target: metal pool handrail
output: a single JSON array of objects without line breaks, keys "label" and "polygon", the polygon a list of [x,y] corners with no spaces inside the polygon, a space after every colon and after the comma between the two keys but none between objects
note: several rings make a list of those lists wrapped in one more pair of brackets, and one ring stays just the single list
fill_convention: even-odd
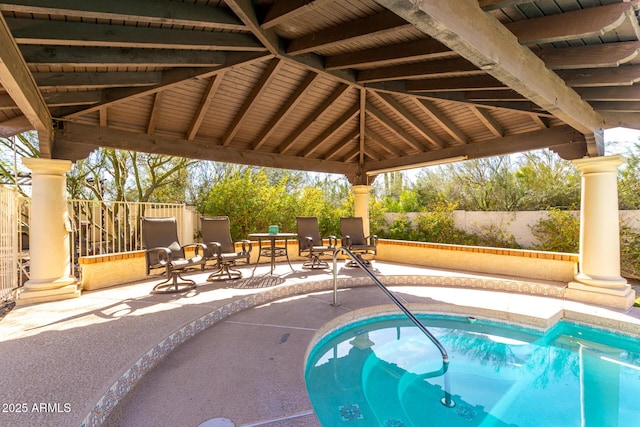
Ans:
[{"label": "metal pool handrail", "polygon": [[340,248],[336,249],[333,256],[333,269],[334,305],[339,305],[337,298],[337,256],[342,251],[352,258],[352,260],[362,268],[365,272],[374,282],[409,318],[433,343],[439,350],[442,356],[443,364],[447,366],[449,358],[445,348],[431,332],[411,313],[407,307],[402,304],[370,270],[359,257],[357,257],[350,249],[341,246]]}]

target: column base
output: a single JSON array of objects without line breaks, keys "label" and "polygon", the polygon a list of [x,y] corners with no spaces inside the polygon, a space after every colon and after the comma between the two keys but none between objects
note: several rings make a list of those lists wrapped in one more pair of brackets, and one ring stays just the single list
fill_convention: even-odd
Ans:
[{"label": "column base", "polygon": [[68,299],[77,298],[82,294],[75,279],[69,278],[63,278],[55,281],[56,287],[52,284],[47,287],[43,287],[41,283],[34,286],[29,286],[29,280],[25,285],[23,289],[16,295],[16,305],[18,306],[30,304]]},{"label": "column base", "polygon": [[622,286],[618,286],[614,289],[610,288],[592,286],[574,281],[568,284],[568,288],[565,291],[565,299],[573,301],[581,302],[626,310],[633,306],[635,302],[636,296],[635,292],[630,285],[626,284]]}]

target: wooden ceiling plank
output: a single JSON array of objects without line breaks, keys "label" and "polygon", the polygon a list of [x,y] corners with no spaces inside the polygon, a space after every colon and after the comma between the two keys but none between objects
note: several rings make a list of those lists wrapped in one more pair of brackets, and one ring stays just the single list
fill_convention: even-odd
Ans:
[{"label": "wooden ceiling plank", "polygon": [[64,122],[60,128],[55,131],[55,140],[60,142],[60,146],[56,145],[55,158],[65,158],[72,159],[73,154],[83,150],[86,157],[87,148],[107,147],[133,151],[231,163],[258,166],[312,171],[326,173],[350,174],[353,168],[340,162],[281,155],[273,153],[267,153],[229,147],[223,147],[220,140],[207,141],[206,143],[138,133],[71,122]]},{"label": "wooden ceiling plank", "polygon": [[614,68],[600,68],[576,70],[558,70],[557,74],[565,80],[566,84],[574,88],[585,87],[612,86],[629,86],[640,81],[640,65],[625,65]]},{"label": "wooden ceiling plank", "polygon": [[505,27],[515,35],[521,44],[538,44],[580,39],[600,36],[620,26],[632,16],[635,18],[634,9],[636,5],[636,0],[631,2],[617,3],[571,11],[557,14],[505,23]]},{"label": "wooden ceiling plank", "polygon": [[35,72],[33,76],[40,90],[54,88],[58,90],[65,88],[76,90],[128,86],[148,86],[161,84],[162,72],[98,72],[100,73],[86,72],[54,73],[41,73]]},{"label": "wooden ceiling plank", "polygon": [[302,157],[309,157],[328,140],[352,121],[360,111],[360,106],[357,103],[337,119],[308,146],[302,151]]},{"label": "wooden ceiling plank", "polygon": [[470,105],[469,108],[490,132],[496,137],[501,137],[505,136],[504,128],[492,117],[490,113],[487,109],[479,108],[476,106]]},{"label": "wooden ceiling plank", "polygon": [[244,51],[263,51],[267,49],[251,35],[243,33],[229,33],[206,31],[191,31],[187,30],[110,25],[79,22],[50,21],[13,18],[7,18],[7,22],[15,40],[19,44],[87,46],[168,49],[203,50]]},{"label": "wooden ceiling plank", "polygon": [[628,62],[636,58],[640,50],[640,41],[627,41],[629,42],[606,43],[600,44],[568,47],[566,48],[554,48],[546,47],[533,52],[544,61],[547,68],[554,70],[559,69],[575,69],[588,68],[615,67]]},{"label": "wooden ceiling plank", "polygon": [[341,140],[337,143],[322,157],[326,160],[330,160],[334,157],[348,145],[352,141],[359,136],[359,129],[356,128]]},{"label": "wooden ceiling plank", "polygon": [[468,144],[468,138],[446,115],[431,102],[427,100],[422,100],[415,98],[413,98],[415,104],[424,112],[428,115],[444,130],[456,141],[461,144]]},{"label": "wooden ceiling plank", "polygon": [[53,147],[53,131],[52,118],[45,101],[29,69],[22,56],[7,24],[0,13],[0,84],[10,96],[23,114],[38,132],[40,151],[42,158],[50,158]]},{"label": "wooden ceiling plank", "polygon": [[374,96],[386,105],[386,107],[392,110],[396,115],[398,117],[417,132],[432,145],[434,149],[439,149],[444,147],[445,145],[444,141],[427,127],[424,123],[417,118],[407,109],[390,94],[371,91]]},{"label": "wooden ceiling plank", "polygon": [[360,83],[367,83],[391,80],[431,78],[454,77],[480,75],[486,75],[474,65],[462,58],[453,58],[435,61],[431,61],[364,70],[357,73],[356,80]]},{"label": "wooden ceiling plank", "polygon": [[301,125],[297,127],[295,131],[282,142],[277,149],[280,154],[283,154],[287,151],[294,145],[298,138],[306,132],[308,128],[330,108],[332,104],[339,100],[350,88],[350,86],[345,84],[340,84],[324,102],[316,108],[316,110],[305,119]]},{"label": "wooden ceiling plank", "polygon": [[402,151],[396,148],[390,143],[383,138],[371,129],[367,128],[365,132],[366,132],[367,137],[366,139],[367,143],[373,143],[378,145],[381,149],[385,151],[393,157],[401,157],[405,154]]},{"label": "wooden ceiling plank", "polygon": [[[438,40],[498,80],[525,96],[534,103],[584,134],[592,133],[595,129],[602,129],[604,121],[596,111],[552,71],[546,68],[545,63],[526,47],[521,45],[513,34],[498,21],[478,7],[477,0],[458,0],[454,2],[443,2],[400,0],[374,0],[406,19],[422,32]],[[565,15],[564,21],[569,21]]]},{"label": "wooden ceiling plank", "polygon": [[360,155],[360,151],[359,147],[356,147],[351,150],[344,155],[341,161],[345,163],[353,161],[354,159]]},{"label": "wooden ceiling plank", "polygon": [[269,29],[265,29],[260,26],[253,4],[250,0],[226,0],[225,2],[230,8],[251,31],[254,36],[268,49],[268,51],[274,54],[278,52],[279,39],[275,32]]},{"label": "wooden ceiling plank", "polygon": [[385,114],[368,102],[366,110],[368,114],[375,118],[377,121],[394,134],[401,140],[409,146],[416,150],[421,151],[419,152],[429,151],[423,144],[407,133],[399,125],[394,122]]},{"label": "wooden ceiling plank", "polygon": [[280,109],[269,123],[261,132],[256,139],[252,147],[253,150],[257,150],[262,146],[278,127],[286,118],[291,111],[293,111],[314,84],[316,82],[320,79],[320,75],[314,72],[309,72],[305,78],[292,95],[287,98],[287,102]]},{"label": "wooden ceiling plank", "polygon": [[117,66],[121,65],[143,67],[169,67],[173,66],[190,67],[207,67],[220,66],[226,62],[226,52],[214,51],[163,49],[123,48],[68,46],[58,46],[22,45],[20,51],[28,64],[45,66],[65,65],[79,67],[98,67]]},{"label": "wooden ceiling plank", "polygon": [[326,69],[330,71],[351,68],[356,68],[364,66],[371,67],[378,67],[405,62],[439,58],[453,55],[452,51],[440,42],[430,38],[408,42],[387,46],[378,47],[326,57],[325,62]]},{"label": "wooden ceiling plank", "polygon": [[190,141],[194,140],[208,110],[211,102],[221,84],[224,74],[225,73],[221,73],[210,78],[210,79],[204,92],[197,110],[187,133],[186,139]]},{"label": "wooden ceiling plank", "polygon": [[364,172],[392,168],[411,168],[412,165],[446,159],[461,156],[466,156],[471,159],[510,154],[568,144],[574,144],[585,140],[585,136],[568,126],[558,126],[546,129],[520,134],[497,138],[481,143],[454,146],[428,152],[420,153],[400,158],[385,159],[377,162],[366,162],[364,166]]},{"label": "wooden ceiling plank", "polygon": [[223,146],[229,145],[239,130],[243,121],[247,119],[249,111],[254,104],[264,92],[277,75],[277,73],[284,63],[280,58],[273,58],[270,62],[258,81],[250,93],[240,109],[235,115],[233,121],[222,138]]},{"label": "wooden ceiling plank", "polygon": [[104,90],[103,100],[98,105],[66,114],[64,118],[68,119],[80,116],[97,110],[103,106],[109,106],[139,97],[150,95],[183,83],[194,78],[207,78],[242,65],[249,65],[269,59],[273,57],[271,54],[261,54],[252,53],[248,54],[230,54],[227,58],[228,61],[224,67],[195,69],[190,68],[182,69],[181,68],[169,70],[163,73],[162,84],[151,87],[116,89],[110,89]]},{"label": "wooden ceiling plank", "polygon": [[393,32],[409,24],[392,12],[386,11],[355,21],[349,22],[330,28],[320,31],[312,33],[290,41],[286,51],[291,55],[297,55],[314,51],[318,49],[341,44],[363,38],[368,38],[389,32]]},{"label": "wooden ceiling plank", "polygon": [[262,28],[267,29],[274,27],[309,12],[324,6],[335,1],[336,0],[278,0],[271,6],[265,15],[262,25]]},{"label": "wooden ceiling plank", "polygon": [[57,16],[74,17],[99,20],[122,20],[132,22],[181,26],[196,26],[204,28],[219,29],[241,31],[246,29],[243,23],[239,20],[225,8],[213,7],[197,4],[156,0],[138,0],[134,1],[126,0],[90,1],[80,2],[73,0],[8,0],[0,3],[0,11],[9,12],[33,13]]}]

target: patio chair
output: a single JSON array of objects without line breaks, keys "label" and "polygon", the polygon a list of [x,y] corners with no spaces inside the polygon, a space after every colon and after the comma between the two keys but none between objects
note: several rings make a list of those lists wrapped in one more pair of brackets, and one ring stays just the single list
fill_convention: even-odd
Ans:
[{"label": "patio chair", "polygon": [[[341,220],[341,242],[342,246],[350,250],[362,262],[366,265],[370,265],[370,261],[366,260],[361,256],[368,254],[376,255],[377,249],[378,237],[375,235],[365,237],[362,217],[343,217]],[[360,266],[355,261],[351,260],[345,266],[354,267]]]},{"label": "patio chair", "polygon": [[[175,217],[162,217],[156,218],[142,217],[142,232],[143,244],[146,249],[147,275],[152,269],[164,268],[166,273],[166,280],[153,287],[152,293],[171,293],[182,292],[196,287],[195,281],[183,278],[180,273],[189,268],[198,267],[204,270],[205,261],[204,254],[206,246],[200,243],[187,244],[183,246],[178,242],[177,223]],[[185,250],[188,246],[194,248],[194,255],[188,259],[185,255]]]},{"label": "patio chair", "polygon": [[324,245],[324,240],[320,235],[317,217],[307,216],[299,216],[295,218],[297,222],[298,246],[298,250],[299,256],[305,256],[309,259],[303,263],[303,268],[318,269],[328,268],[329,264],[325,261],[319,258],[327,253],[334,253],[337,243],[337,238],[334,236],[327,237],[328,241],[328,245]]},{"label": "patio chair", "polygon": [[236,251],[234,242],[232,240],[230,229],[230,222],[228,216],[218,216],[216,217],[201,217],[201,229],[203,241],[207,247],[205,254],[206,260],[214,260],[217,270],[210,274],[207,281],[218,280],[227,280],[224,275],[228,276],[229,280],[242,278],[242,274],[239,270],[233,269],[237,262],[243,262],[248,265],[250,262],[250,255],[252,248],[252,243],[248,240],[237,241],[242,245],[240,253]]}]

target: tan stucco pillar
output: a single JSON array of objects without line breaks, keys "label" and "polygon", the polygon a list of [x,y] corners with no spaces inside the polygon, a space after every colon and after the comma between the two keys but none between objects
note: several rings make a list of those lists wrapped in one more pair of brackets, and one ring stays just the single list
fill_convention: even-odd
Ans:
[{"label": "tan stucco pillar", "polygon": [[71,227],[67,209],[66,186],[66,178],[65,173],[71,169],[71,161],[34,158],[27,158],[22,161],[32,172],[32,192],[30,238],[30,279],[25,284],[22,291],[18,294],[17,303],[24,304],[72,298],[78,297],[80,293],[75,279],[70,276],[70,235]]},{"label": "tan stucco pillar", "polygon": [[369,208],[369,195],[373,188],[372,186],[364,185],[355,185],[351,187],[354,194],[354,217],[363,217],[363,227],[365,236],[370,236]]},{"label": "tan stucco pillar", "polygon": [[620,274],[620,245],[617,176],[617,168],[625,162],[625,158],[620,155],[580,159],[573,162],[582,174],[582,183],[580,229],[580,254],[579,271],[575,277],[575,281],[569,284],[566,294],[567,299],[626,309],[632,306],[635,300],[635,293],[627,282]]}]

